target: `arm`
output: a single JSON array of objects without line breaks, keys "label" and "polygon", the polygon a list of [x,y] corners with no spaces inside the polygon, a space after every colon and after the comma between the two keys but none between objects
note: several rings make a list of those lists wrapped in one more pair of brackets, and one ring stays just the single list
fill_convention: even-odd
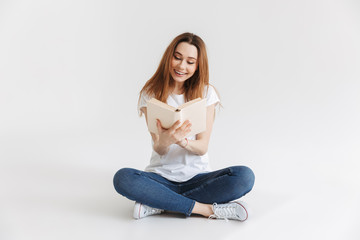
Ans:
[{"label": "arm", "polygon": [[[170,145],[181,141],[181,140],[185,138],[183,137],[191,131],[190,126],[191,128],[191,124],[187,121],[185,121],[180,127],[180,121],[175,122],[173,126],[168,129],[161,128],[161,124],[159,120],[158,119],[157,126],[159,134],[150,133],[154,142],[153,148],[159,155],[163,155],[165,154],[169,151],[169,147]],[[146,121],[147,123],[147,111],[146,107],[144,107],[140,109],[145,115]]]},{"label": "arm", "polygon": [[207,107],[206,127],[206,131],[203,132],[196,135],[196,140],[188,140],[188,142],[184,139],[176,143],[180,146],[195,154],[199,155],[203,155],[207,153],[208,149],[208,146],[212,130],[212,128],[214,120],[215,108],[215,104],[211,105]]}]

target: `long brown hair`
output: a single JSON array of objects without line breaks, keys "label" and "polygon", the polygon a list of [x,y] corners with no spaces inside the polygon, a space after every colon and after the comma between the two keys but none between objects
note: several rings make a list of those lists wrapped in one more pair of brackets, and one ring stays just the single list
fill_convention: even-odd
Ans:
[{"label": "long brown hair", "polygon": [[171,65],[171,61],[174,55],[175,50],[179,43],[185,42],[195,46],[198,52],[197,68],[194,74],[184,82],[184,90],[185,102],[192,100],[199,97],[203,98],[204,87],[209,85],[209,72],[208,61],[205,43],[200,37],[192,33],[186,32],[174,38],[173,40],[167,48],[154,75],[148,80],[140,92],[139,100],[140,102],[141,94],[145,93],[149,96],[152,96],[161,101],[166,103],[168,96],[169,96],[174,85],[174,81],[170,73]]}]

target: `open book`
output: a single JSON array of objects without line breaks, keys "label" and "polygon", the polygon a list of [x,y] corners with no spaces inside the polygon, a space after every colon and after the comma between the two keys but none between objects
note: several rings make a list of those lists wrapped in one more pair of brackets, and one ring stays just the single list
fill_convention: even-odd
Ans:
[{"label": "open book", "polygon": [[156,119],[160,120],[162,127],[168,129],[178,120],[182,121],[180,125],[188,119],[192,125],[191,128],[191,132],[186,136],[192,136],[196,134],[200,133],[206,130],[206,99],[198,98],[185,103],[177,108],[173,107],[154,98],[151,98],[147,103],[147,123],[149,131],[153,133],[158,134],[156,123]]}]

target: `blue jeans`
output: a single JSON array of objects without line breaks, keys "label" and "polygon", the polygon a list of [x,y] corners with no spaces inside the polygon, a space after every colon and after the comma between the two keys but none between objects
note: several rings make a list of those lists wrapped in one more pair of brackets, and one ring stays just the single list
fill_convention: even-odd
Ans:
[{"label": "blue jeans", "polygon": [[118,193],[126,197],[131,200],[136,201],[155,208],[183,213],[187,216],[190,216],[196,201],[202,203],[208,204],[217,203],[225,203],[239,198],[250,192],[254,184],[255,177],[253,172],[250,168],[243,166],[235,166],[211,172],[199,174],[187,181],[183,182],[178,182],[170,181],[156,173],[142,171],[130,168],[121,168],[115,175],[113,181],[115,189]]}]

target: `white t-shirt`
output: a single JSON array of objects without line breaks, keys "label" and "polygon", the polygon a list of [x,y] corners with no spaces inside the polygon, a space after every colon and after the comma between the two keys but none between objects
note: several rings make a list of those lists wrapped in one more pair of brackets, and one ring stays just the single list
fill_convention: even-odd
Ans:
[{"label": "white t-shirt", "polygon": [[[200,173],[212,171],[209,165],[209,160],[208,153],[201,156],[192,153],[176,144],[170,145],[168,153],[164,155],[159,155],[154,149],[152,152],[150,163],[145,169],[145,171],[157,173],[171,181],[179,182],[183,182],[188,180]],[[205,89],[204,95],[207,100],[207,106],[214,104],[218,104],[220,100],[216,93],[215,89],[210,84],[207,94]],[[170,94],[167,100],[167,104],[172,106],[177,107],[185,103],[183,93],[182,95]],[[142,107],[146,107],[146,101],[152,98],[147,95],[142,93],[138,107],[138,112]],[[196,139],[195,135],[187,137],[191,141]],[[154,143],[151,137],[152,147]]]}]

